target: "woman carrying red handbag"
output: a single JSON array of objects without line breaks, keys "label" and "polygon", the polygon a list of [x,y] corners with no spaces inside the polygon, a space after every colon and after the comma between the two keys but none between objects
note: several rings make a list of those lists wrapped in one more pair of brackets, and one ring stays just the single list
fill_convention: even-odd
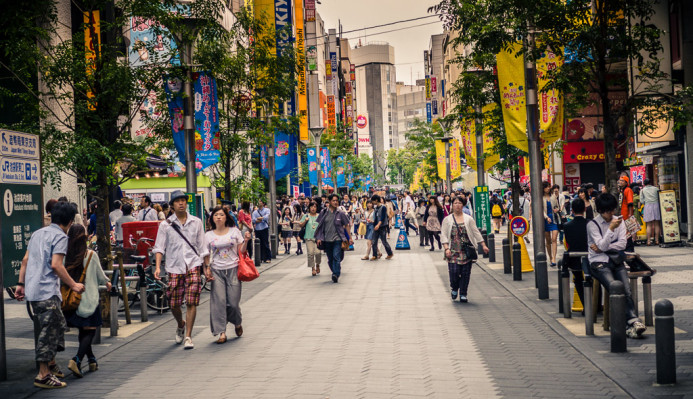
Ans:
[{"label": "woman carrying red handbag", "polygon": [[241,288],[241,282],[238,275],[239,264],[242,256],[247,258],[246,249],[251,238],[250,232],[246,231],[244,236],[236,226],[234,220],[223,207],[215,207],[210,214],[209,223],[212,229],[206,233],[206,240],[210,255],[204,258],[205,267],[204,268],[207,279],[212,282],[210,301],[210,320],[212,335],[219,336],[216,342],[220,344],[226,342],[226,325],[230,323],[234,324],[236,336],[240,337],[243,332],[240,306]]}]

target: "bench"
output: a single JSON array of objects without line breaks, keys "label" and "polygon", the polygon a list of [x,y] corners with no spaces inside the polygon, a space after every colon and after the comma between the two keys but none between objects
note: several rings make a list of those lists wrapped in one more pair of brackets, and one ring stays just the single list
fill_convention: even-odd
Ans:
[{"label": "bench", "polygon": [[[558,274],[559,282],[559,311],[566,318],[572,318],[570,287],[570,272],[584,272],[583,292],[585,315],[585,330],[587,335],[594,335],[593,325],[596,321],[601,287],[597,279],[592,278],[587,260],[587,252],[575,252],[565,251],[563,258],[559,260]],[[635,311],[638,315],[638,291],[637,282],[638,278],[642,278],[645,321],[646,326],[653,326],[653,311],[651,287],[651,278],[656,274],[656,270],[648,266],[636,252],[626,252],[626,265],[630,282],[631,293],[635,306]],[[608,300],[604,300],[604,318],[603,327],[604,331],[609,331],[609,321]],[[578,263],[570,260],[580,258],[579,268],[575,265]]]}]

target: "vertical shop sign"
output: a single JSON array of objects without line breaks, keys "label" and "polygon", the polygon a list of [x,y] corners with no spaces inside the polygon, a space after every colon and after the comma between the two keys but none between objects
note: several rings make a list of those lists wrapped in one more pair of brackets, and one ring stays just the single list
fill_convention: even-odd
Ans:
[{"label": "vertical shop sign", "polygon": [[664,244],[670,244],[679,243],[681,240],[680,235],[677,200],[676,199],[676,192],[673,190],[663,190],[659,192],[659,203],[661,215],[662,228],[662,232],[664,239]]}]

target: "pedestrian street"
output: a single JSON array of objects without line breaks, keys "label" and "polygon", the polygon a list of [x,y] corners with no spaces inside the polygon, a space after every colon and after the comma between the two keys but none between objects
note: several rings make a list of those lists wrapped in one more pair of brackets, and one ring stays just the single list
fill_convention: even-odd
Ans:
[{"label": "pedestrian street", "polygon": [[243,287],[244,335],[219,346],[209,331],[208,293],[203,295],[194,332],[195,349],[187,351],[174,343],[175,323],[167,316],[147,333],[100,359],[100,370],[81,379],[67,378],[68,388],[59,391],[37,392],[31,397],[112,397],[357,398],[439,397],[473,398],[488,397],[629,397],[624,392],[511,295],[478,266],[473,267],[468,303],[452,302],[449,295],[447,269],[440,251],[432,252],[419,246],[416,237],[411,236],[412,250],[396,252],[393,260],[361,261],[365,246],[363,239],[356,242],[356,250],[346,253],[339,284],[332,283],[326,264],[320,276],[312,277],[304,256],[291,256]]}]

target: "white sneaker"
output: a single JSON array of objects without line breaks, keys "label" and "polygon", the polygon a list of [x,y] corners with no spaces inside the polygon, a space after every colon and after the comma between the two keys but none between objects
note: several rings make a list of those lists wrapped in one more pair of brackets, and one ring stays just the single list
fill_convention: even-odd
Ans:
[{"label": "white sneaker", "polygon": [[193,349],[194,347],[194,345],[192,341],[191,337],[185,337],[184,348],[185,349]]},{"label": "white sneaker", "polygon": [[175,339],[176,344],[181,344],[183,341],[184,337],[185,327],[181,328],[177,328],[176,330],[176,334]]}]

